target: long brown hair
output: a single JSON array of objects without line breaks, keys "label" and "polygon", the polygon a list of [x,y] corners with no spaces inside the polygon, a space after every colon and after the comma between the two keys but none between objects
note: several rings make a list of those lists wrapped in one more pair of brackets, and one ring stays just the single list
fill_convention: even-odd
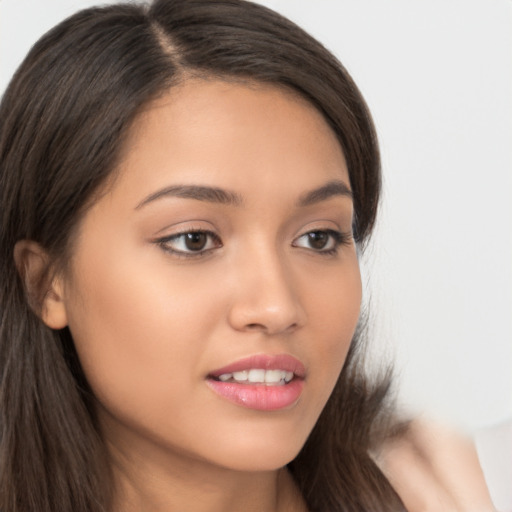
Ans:
[{"label": "long brown hair", "polygon": [[[36,43],[13,78],[0,105],[0,509],[4,512],[109,512],[112,488],[108,460],[94,416],[94,400],[82,371],[68,328],[53,332],[38,318],[42,298],[28,294],[15,268],[12,249],[19,239],[35,240],[48,252],[52,269],[66,263],[76,225],[99,188],[116,167],[126,133],[143,106],[189,75],[230,79],[237,78],[273,84],[297,91],[321,112],[337,136],[346,158],[354,197],[356,240],[362,250],[375,222],[380,189],[380,162],[375,132],[366,104],[346,70],[323,46],[291,22],[264,7],[239,0],[157,0],[149,7],[132,4],[121,4],[81,11],[55,27]],[[311,511],[403,510],[399,499],[367,453],[390,417],[386,404],[390,376],[369,382],[359,365],[364,329],[361,324],[333,394],[302,451],[289,465]]]}]

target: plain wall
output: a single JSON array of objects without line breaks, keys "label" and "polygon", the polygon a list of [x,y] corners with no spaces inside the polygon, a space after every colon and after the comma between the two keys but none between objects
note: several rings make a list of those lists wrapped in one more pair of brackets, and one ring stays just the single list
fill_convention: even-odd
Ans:
[{"label": "plain wall", "polygon": [[[364,267],[376,325],[373,343],[395,357],[402,401],[417,410],[426,410],[473,429],[512,417],[512,32],[512,1],[508,0],[321,0],[270,0],[261,2],[283,13],[312,33],[340,58],[360,87],[374,115],[382,147],[384,179],[384,196],[378,229]],[[0,92],[34,41],[52,25],[81,7],[102,3],[83,0],[0,0]]]}]

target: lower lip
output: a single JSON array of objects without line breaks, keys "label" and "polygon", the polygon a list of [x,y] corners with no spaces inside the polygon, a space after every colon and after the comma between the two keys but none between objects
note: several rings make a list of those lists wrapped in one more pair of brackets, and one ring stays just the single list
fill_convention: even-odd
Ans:
[{"label": "lower lip", "polygon": [[241,384],[233,382],[224,382],[211,379],[207,379],[207,383],[212,390],[219,395],[236,404],[251,409],[265,411],[273,411],[287,408],[296,403],[302,392],[304,384],[304,380],[295,378],[290,382],[284,385]]}]

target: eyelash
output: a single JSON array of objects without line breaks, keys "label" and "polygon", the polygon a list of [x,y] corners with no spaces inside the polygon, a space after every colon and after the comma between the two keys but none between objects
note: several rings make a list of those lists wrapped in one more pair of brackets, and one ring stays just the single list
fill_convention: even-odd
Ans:
[{"label": "eyelash", "polygon": [[[156,240],[155,243],[161,247],[166,252],[181,258],[200,258],[210,253],[210,252],[223,246],[220,237],[212,231],[196,229],[198,230],[190,230],[178,233]],[[301,247],[324,256],[332,256],[337,254],[341,246],[350,245],[353,237],[351,233],[342,232],[330,229],[316,229],[307,232],[301,235],[294,240],[292,244],[293,247],[301,248],[296,242],[301,239],[309,237],[313,234],[326,234],[330,239],[326,245],[330,243],[333,247],[326,249],[315,249],[311,247]],[[168,244],[181,240],[185,243],[185,237],[188,235],[206,235],[215,246],[204,249],[195,250],[186,250],[174,249]]]},{"label": "eyelash", "polygon": [[[181,258],[198,258],[206,255],[215,249],[222,247],[222,243],[219,236],[213,232],[208,230],[194,229],[178,233],[156,240],[156,243],[166,252]],[[215,246],[205,249],[201,249],[197,251],[189,250],[190,251],[173,249],[168,245],[172,242],[182,239],[184,244],[185,238],[188,235],[206,235]]]},{"label": "eyelash", "polygon": [[292,245],[295,247],[299,247],[294,243],[302,238],[309,237],[313,234],[327,234],[331,240],[334,245],[329,249],[324,249],[316,250],[310,247],[309,249],[314,251],[314,252],[324,256],[332,256],[338,254],[339,250],[341,246],[347,246],[351,244],[352,237],[351,233],[343,232],[330,229],[315,229],[305,233],[297,238]]}]

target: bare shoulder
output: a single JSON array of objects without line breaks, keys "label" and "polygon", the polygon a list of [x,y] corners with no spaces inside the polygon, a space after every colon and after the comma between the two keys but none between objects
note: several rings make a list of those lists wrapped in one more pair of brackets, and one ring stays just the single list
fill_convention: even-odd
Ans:
[{"label": "bare shoulder", "polygon": [[495,512],[479,461],[475,446],[471,438],[454,429],[430,420],[418,419],[412,421],[397,435],[385,442],[373,456],[377,464],[389,480],[401,498],[409,512],[447,511],[476,512]]}]

